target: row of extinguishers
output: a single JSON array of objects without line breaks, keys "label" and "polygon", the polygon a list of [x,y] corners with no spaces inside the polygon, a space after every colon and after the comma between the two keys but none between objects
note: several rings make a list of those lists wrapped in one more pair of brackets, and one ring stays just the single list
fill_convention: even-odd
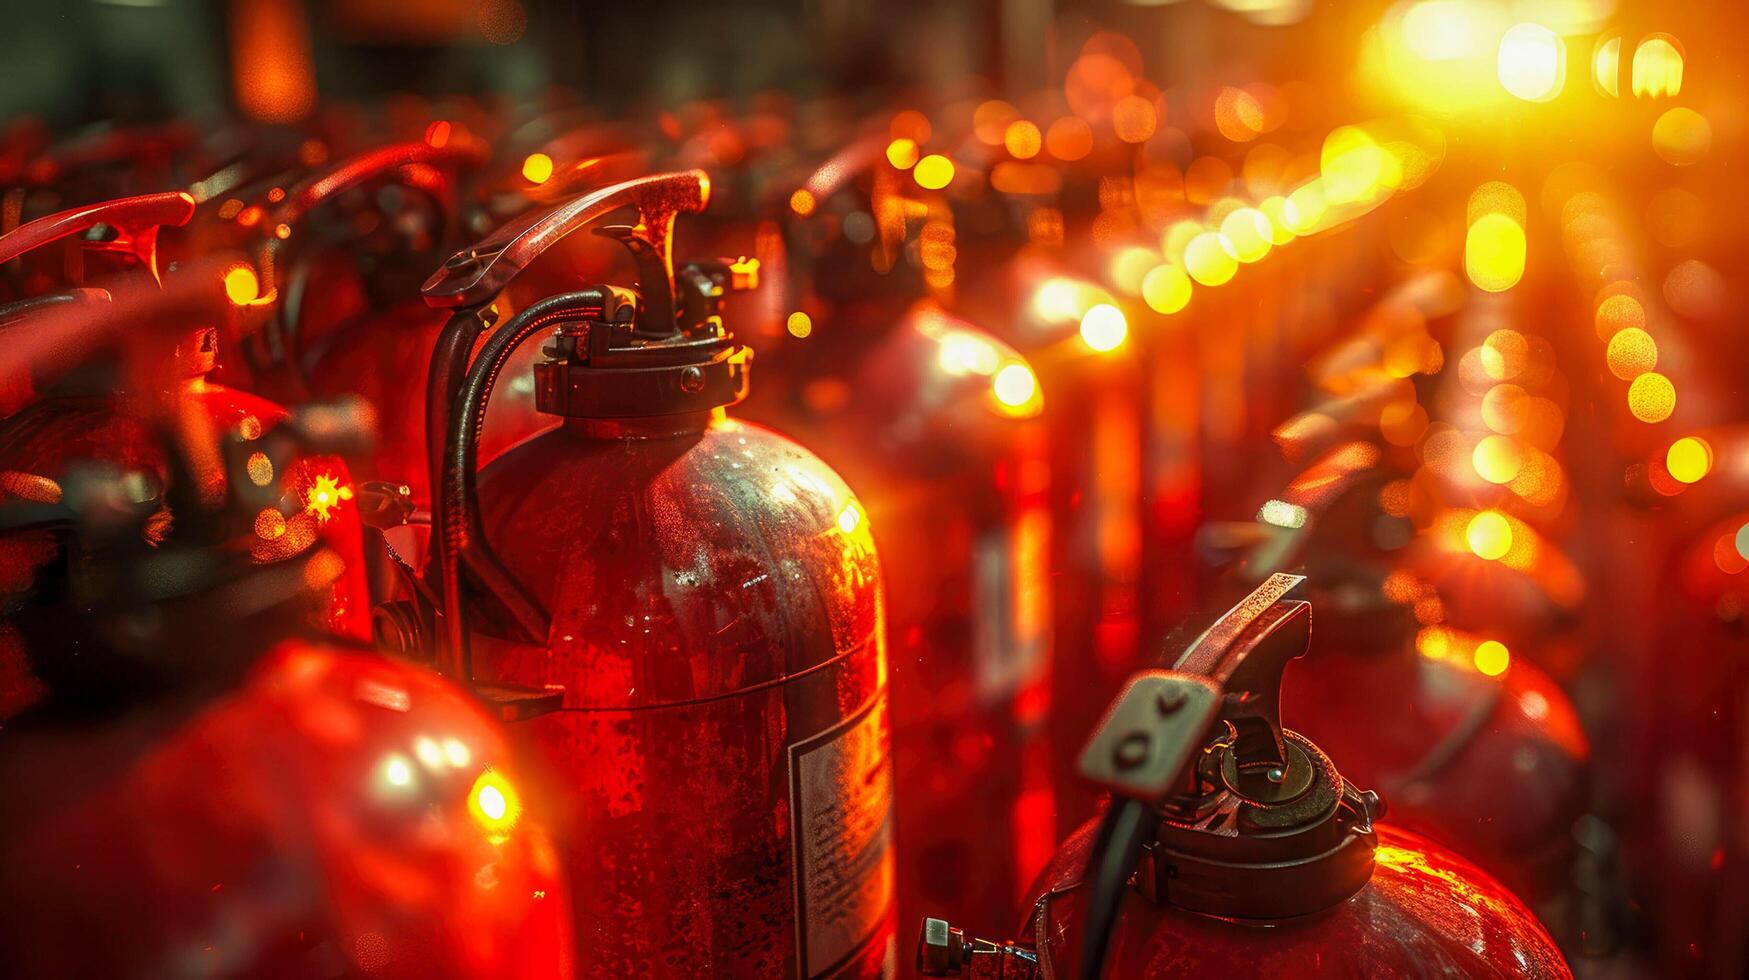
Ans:
[{"label": "row of extinguishers", "polygon": [[[859,501],[827,466],[779,435],[721,414],[747,394],[749,355],[727,332],[729,294],[753,278],[746,262],[670,263],[674,216],[704,208],[710,183],[698,172],[632,180],[526,211],[431,273],[420,301],[363,295],[394,280],[365,261],[334,274],[332,249],[297,253],[308,231],[419,227],[418,214],[380,215],[385,187],[443,203],[460,135],[367,153],[262,196],[159,194],[53,215],[0,237],[4,260],[58,253],[4,313],[17,338],[0,470],[19,514],[8,584],[21,608],[9,640],[7,759],[44,788],[7,831],[12,888],[31,887],[38,912],[9,921],[7,948],[43,969],[430,972],[869,974],[892,968],[895,864],[906,911],[1011,907],[1055,833],[1049,790],[1027,780],[1050,674],[1050,485],[1039,418],[991,412],[937,373],[950,346],[972,340],[1013,359],[1001,341],[934,308],[903,314],[878,287],[833,304],[858,333],[823,439],[858,447]],[[1143,889],[1176,938],[1212,921],[1174,911],[1323,923],[1297,945],[1220,922],[1205,948],[1164,938],[1168,970],[1211,956],[1301,964],[1385,911],[1426,929],[1371,936],[1356,956],[1440,956],[1563,969],[1533,918],[1479,872],[1400,832],[1374,852],[1371,802],[1262,708],[1237,719],[1221,698],[1121,744],[1152,784],[1081,768],[1124,798],[1097,835],[1077,834],[1040,881],[1068,893],[1092,849],[1087,923],[1108,930],[1112,887],[1147,861],[1158,886]],[[1244,604],[1153,684],[1274,695],[1238,666],[1262,640],[1250,623],[1271,608],[1270,635],[1304,621],[1305,607],[1276,594]],[[207,381],[217,351],[242,335],[237,361],[301,403],[321,394],[365,394],[380,444],[351,473],[336,455],[360,409],[299,412]],[[320,606],[300,626],[428,659],[487,710],[421,670],[291,637],[284,607],[314,595]],[[637,221],[600,229],[629,252],[635,277],[614,276],[574,230],[633,209]],[[885,166],[874,153],[839,185],[815,183],[817,201],[854,213]],[[66,939],[75,921],[129,906],[130,942],[99,947]],[[175,264],[159,270],[154,233],[216,203],[217,232],[196,224]],[[931,923],[920,953],[931,970],[990,953]],[[889,673],[875,540],[884,548],[896,660]],[[1025,963],[1078,933],[1052,925],[1042,948],[990,947]],[[812,410],[834,399],[792,377],[782,393]],[[817,249],[816,289],[831,281],[831,246]],[[1409,894],[1463,905],[1410,911]],[[1202,896],[1163,883],[1200,874]],[[1274,675],[1298,647],[1273,642]],[[230,228],[252,207],[260,236]],[[41,292],[59,274],[88,287]],[[1366,669],[1399,670],[1395,647]],[[93,783],[65,794],[68,767]],[[241,246],[244,261],[200,258]]]}]

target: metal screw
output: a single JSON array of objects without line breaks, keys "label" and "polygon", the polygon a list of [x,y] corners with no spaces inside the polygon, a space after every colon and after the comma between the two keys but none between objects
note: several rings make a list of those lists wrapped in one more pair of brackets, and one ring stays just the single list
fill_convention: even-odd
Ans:
[{"label": "metal screw", "polygon": [[1119,769],[1126,770],[1136,768],[1148,760],[1151,744],[1150,736],[1144,732],[1131,732],[1113,750],[1113,761]]},{"label": "metal screw", "polygon": [[705,378],[700,368],[694,366],[685,368],[681,375],[679,386],[685,392],[695,394],[701,392],[705,386]]}]

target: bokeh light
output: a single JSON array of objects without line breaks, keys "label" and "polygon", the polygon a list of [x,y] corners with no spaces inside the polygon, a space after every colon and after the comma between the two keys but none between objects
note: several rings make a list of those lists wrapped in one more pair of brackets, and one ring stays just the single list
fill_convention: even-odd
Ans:
[{"label": "bokeh light", "polygon": [[1184,270],[1176,265],[1164,264],[1156,266],[1145,275],[1142,284],[1141,295],[1148,306],[1157,313],[1166,314],[1176,313],[1185,308],[1190,300],[1193,288],[1191,280]]},{"label": "bokeh light", "polygon": [[1111,304],[1101,303],[1090,308],[1082,317],[1079,329],[1079,334],[1083,342],[1091,349],[1098,352],[1109,352],[1121,347],[1127,336],[1127,322],[1121,310]]},{"label": "bokeh light", "polygon": [[1508,648],[1502,643],[1496,640],[1487,640],[1478,644],[1472,656],[1473,663],[1478,672],[1494,678],[1504,673],[1510,665],[1510,654]]},{"label": "bokeh light", "polygon": [[550,156],[544,153],[537,152],[528,155],[524,160],[521,169],[521,173],[525,180],[533,184],[542,184],[550,179],[554,171],[554,163]]},{"label": "bokeh light", "polygon": [[1198,283],[1207,286],[1218,286],[1230,281],[1237,272],[1238,262],[1218,232],[1199,233],[1186,244],[1184,254],[1184,264],[1189,276]]},{"label": "bokeh light", "polygon": [[1694,484],[1704,478],[1713,467],[1713,451],[1709,442],[1697,437],[1684,437],[1671,444],[1666,453],[1666,467],[1673,478],[1684,484]]},{"label": "bokeh light", "polygon": [[[1656,366],[1658,354],[1656,342],[1646,331],[1637,327],[1628,327],[1617,332],[1609,341],[1606,351],[1606,362],[1611,373],[1619,379],[1629,381],[1652,370]],[[1621,299],[1633,300],[1626,297],[1615,297]]]},{"label": "bokeh light", "polygon": [[913,178],[920,187],[930,190],[939,190],[947,187],[954,180],[955,170],[954,163],[945,156],[938,154],[932,154],[921,158],[912,170]]},{"label": "bokeh light", "polygon": [[1674,385],[1663,375],[1656,372],[1647,372],[1636,377],[1630,385],[1628,396],[1629,409],[1635,418],[1648,423],[1660,422],[1670,417],[1674,410],[1676,397]]},{"label": "bokeh light", "polygon": [[1562,91],[1566,69],[1566,48],[1560,37],[1543,25],[1532,23],[1520,23],[1508,29],[1499,42],[1497,60],[1497,76],[1501,84],[1510,94],[1525,101],[1542,102],[1555,98]]},{"label": "bokeh light", "polygon": [[1473,516],[1465,528],[1465,539],[1473,554],[1487,560],[1498,560],[1511,550],[1513,542],[1513,532],[1510,524],[1502,515],[1494,511],[1482,511]]}]

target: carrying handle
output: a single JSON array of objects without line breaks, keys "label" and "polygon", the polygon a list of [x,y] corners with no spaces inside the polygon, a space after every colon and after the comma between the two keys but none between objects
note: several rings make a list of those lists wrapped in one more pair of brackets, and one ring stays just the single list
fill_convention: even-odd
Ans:
[{"label": "carrying handle", "polygon": [[157,234],[161,227],[186,225],[195,211],[195,199],[184,191],[171,191],[122,198],[51,214],[27,223],[0,237],[0,265],[26,253],[101,225],[113,228],[117,235],[109,241],[84,243],[90,249],[130,254],[158,278],[156,255]]},{"label": "carrying handle", "polygon": [[1310,639],[1310,604],[1287,596],[1304,581],[1303,575],[1275,574],[1215,622],[1176,659],[1171,670],[1147,670],[1134,676],[1101,722],[1078,763],[1081,775],[1113,793],[1112,803],[1100,821],[1085,877],[1089,887],[1082,941],[1081,977],[1100,979],[1127,880],[1134,871],[1159,805],[1195,787],[1195,760],[1218,722],[1230,723],[1234,737],[1232,749],[1239,772],[1267,770],[1266,779],[1280,779],[1287,760],[1279,719],[1280,681],[1286,662],[1306,652]]},{"label": "carrying handle", "polygon": [[624,207],[635,207],[638,217],[637,224],[602,229],[602,233],[621,241],[631,250],[638,267],[644,303],[638,326],[644,332],[665,335],[674,332],[676,308],[672,259],[672,235],[675,218],[681,213],[698,213],[706,206],[711,188],[708,175],[700,169],[633,179],[585,194],[545,212],[532,213],[505,226],[471,248],[456,253],[422,287],[427,304],[436,308],[474,307],[488,303],[549,248],[586,225]]},{"label": "carrying handle", "polygon": [[[259,264],[263,291],[279,289],[281,276],[295,282],[301,272],[282,272],[283,254],[297,241],[296,227],[308,214],[350,190],[395,174],[401,185],[425,192],[437,206],[446,235],[454,230],[459,220],[455,173],[461,169],[483,165],[488,155],[483,142],[454,133],[439,147],[423,140],[392,144],[357,154],[293,186],[263,226],[270,232],[259,248]],[[262,338],[244,349],[259,368],[278,362],[289,365],[292,377],[306,392],[310,385],[302,361],[300,289],[287,292],[277,315],[270,320]]]},{"label": "carrying handle", "polygon": [[1180,791],[1187,766],[1216,722],[1230,723],[1237,737],[1233,749],[1239,768],[1286,765],[1287,757],[1281,734],[1280,683],[1287,662],[1308,650],[1310,639],[1310,603],[1287,596],[1304,582],[1304,576],[1276,573],[1214,623],[1179,656],[1170,670],[1148,670],[1136,675],[1108,711],[1080,758],[1080,774],[1115,794],[1158,806]]},{"label": "carrying handle", "polygon": [[453,136],[439,147],[422,140],[388,145],[354,155],[324,172],[306,179],[290,189],[285,198],[273,213],[271,227],[280,224],[295,227],[307,214],[345,192],[397,171],[403,171],[402,178],[407,185],[429,192],[445,211],[446,221],[453,220],[453,191],[455,182],[451,175],[457,169],[482,165],[487,157],[484,145],[477,140]]}]

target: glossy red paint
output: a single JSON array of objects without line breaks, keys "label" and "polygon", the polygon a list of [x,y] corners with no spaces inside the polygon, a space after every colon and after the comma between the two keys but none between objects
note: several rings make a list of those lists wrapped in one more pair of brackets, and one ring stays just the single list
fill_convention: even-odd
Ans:
[{"label": "glossy red paint", "polygon": [[753,976],[880,975],[891,954],[893,926],[886,658],[879,566],[863,507],[836,474],[797,444],[766,429],[708,413],[609,422],[577,419],[510,450],[481,472],[479,496],[485,534],[506,566],[552,616],[549,632],[536,646],[476,634],[473,672],[482,681],[565,686],[565,707],[517,729],[542,749],[570,798],[573,816],[565,829],[564,862],[576,896],[577,972],[588,976]]},{"label": "glossy red paint", "polygon": [[340,975],[400,978],[571,976],[567,897],[539,803],[513,762],[503,735],[478,705],[427,671],[371,654],[287,641],[265,655],[235,687],[209,697],[157,704],[102,724],[40,725],[10,730],[0,750],[0,776],[18,791],[0,818],[0,956],[17,975],[298,977]]},{"label": "glossy red paint", "polygon": [[[1570,971],[1545,929],[1514,895],[1471,863],[1412,832],[1379,824],[1376,863],[1370,882],[1350,898],[1325,911],[1288,920],[1257,922],[1212,917],[1149,902],[1132,889],[1117,919],[1106,967],[1107,976],[1124,978],[1333,976],[1354,977],[1458,976],[1571,977]],[[1035,886],[1035,901],[1021,936],[1037,943],[1042,976],[1068,977],[1079,956],[1079,917],[1085,892],[1080,883],[1096,828],[1089,823],[1069,839]]]},{"label": "glossy red paint", "polygon": [[828,410],[809,411],[802,385],[772,385],[769,399],[755,394],[743,412],[799,437],[854,485],[868,510],[885,575],[891,661],[894,770],[901,792],[895,802],[899,922],[908,923],[955,908],[1012,907],[1057,846],[1055,803],[1043,726],[1051,698],[1049,463],[1042,424],[994,401],[990,377],[953,360],[955,351],[1019,360],[979,328],[929,305],[884,324],[849,330],[826,329],[803,342],[821,345],[812,355],[820,369],[809,383],[842,385],[849,400]]}]

